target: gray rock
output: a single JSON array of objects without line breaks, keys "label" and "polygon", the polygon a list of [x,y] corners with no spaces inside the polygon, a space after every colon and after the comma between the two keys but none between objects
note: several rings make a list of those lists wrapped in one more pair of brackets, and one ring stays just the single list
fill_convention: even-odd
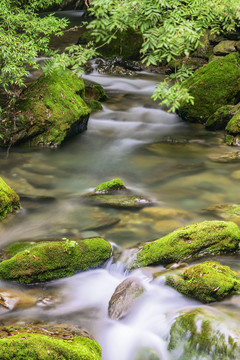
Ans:
[{"label": "gray rock", "polygon": [[109,317],[116,320],[120,319],[127,315],[132,307],[136,298],[137,298],[144,292],[144,288],[140,282],[137,278],[132,277],[123,281],[116,289],[109,302],[108,313]]}]

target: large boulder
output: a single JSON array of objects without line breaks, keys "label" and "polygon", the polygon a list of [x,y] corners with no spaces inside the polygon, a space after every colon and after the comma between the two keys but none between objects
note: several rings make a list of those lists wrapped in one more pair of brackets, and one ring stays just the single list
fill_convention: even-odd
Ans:
[{"label": "large boulder", "polygon": [[1,177],[0,178],[0,219],[1,219],[5,218],[7,214],[19,209],[20,207],[19,198],[12,188],[7,185]]},{"label": "large boulder", "polygon": [[182,274],[178,275],[171,275],[167,276],[167,284],[186,296],[192,297],[204,303],[208,303],[221,300],[227,296],[234,294],[240,293],[240,274],[233,271],[227,266],[225,266],[213,261],[206,261],[206,262],[193,266],[184,270]]},{"label": "large boulder", "polygon": [[[203,309],[198,309],[182,312],[175,320],[170,330],[169,349],[174,356],[174,360],[192,360],[190,359],[201,360],[203,359],[208,360],[235,360],[240,358],[240,349],[238,329],[230,329],[225,326],[223,320],[227,321],[225,313],[225,319],[221,318],[221,313],[209,308],[205,308]],[[232,322],[231,318],[227,319]]]},{"label": "large boulder", "polygon": [[235,53],[231,53],[224,58],[217,59],[202,67],[198,70],[181,85],[189,90],[190,95],[194,97],[194,105],[183,102],[178,111],[180,116],[187,121],[205,123],[209,117],[221,107],[224,105],[234,105],[239,101],[240,91],[240,67],[238,66],[239,60],[239,54]]},{"label": "large boulder", "polygon": [[146,244],[135,254],[132,260],[132,267],[139,267],[156,264],[170,264],[174,262],[179,262],[195,258],[199,258],[208,255],[213,255],[233,252],[238,249],[240,238],[240,232],[238,227],[234,222],[214,221],[206,221],[182,227],[167,235],[162,238]]},{"label": "large boulder", "polygon": [[74,73],[69,70],[59,72],[54,72],[49,75],[43,75],[27,88],[22,94],[16,103],[10,108],[5,109],[3,113],[4,118],[0,125],[0,133],[2,136],[0,143],[1,146],[16,144],[23,142],[27,142],[31,145],[36,146],[56,146],[61,144],[64,139],[81,132],[87,129],[87,124],[90,112],[91,112],[84,100],[85,96],[85,90],[83,80],[77,77]]},{"label": "large boulder", "polygon": [[0,279],[10,281],[17,281],[21,283],[32,283],[41,282],[55,278],[67,277],[72,276],[76,271],[85,270],[99,266],[111,256],[112,250],[111,246],[108,242],[101,238],[96,238],[87,239],[74,241],[66,239],[59,241],[25,242],[16,243],[3,251],[2,257],[4,260],[0,264]]}]

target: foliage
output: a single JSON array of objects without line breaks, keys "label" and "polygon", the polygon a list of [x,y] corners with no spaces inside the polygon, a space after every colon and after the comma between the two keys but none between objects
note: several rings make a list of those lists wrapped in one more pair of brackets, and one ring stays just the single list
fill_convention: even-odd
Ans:
[{"label": "foliage", "polygon": [[65,241],[62,246],[63,246],[65,252],[70,255],[71,253],[71,249],[77,246],[79,244],[76,241],[70,240],[69,239],[64,237],[64,238],[61,239]]},{"label": "foliage", "polygon": [[[130,1],[126,0],[93,0],[90,12],[96,18],[90,23],[89,28],[92,29],[97,41],[110,43],[111,40],[116,38],[116,34],[130,29],[141,34],[143,38],[143,43],[141,51],[143,61],[149,65],[151,64],[156,65],[160,62],[165,61],[169,62],[181,56],[189,56],[200,44],[200,38],[208,28],[213,32],[218,34],[224,31],[227,32],[234,30],[236,23],[240,18],[240,6],[238,0],[137,0]],[[186,91],[180,90],[179,85],[171,88],[169,97],[166,82],[157,88],[153,99],[160,99],[162,104],[168,105],[173,102],[173,110],[178,109],[180,98],[185,98],[189,103],[194,100],[187,95]],[[176,78],[181,83],[182,78]]]},{"label": "foliage", "polygon": [[[52,34],[61,35],[63,30],[67,24],[66,20],[60,20],[52,15],[41,18],[34,12],[50,3],[46,0],[25,1],[21,0],[2,0],[0,3],[0,83],[11,98],[13,92],[17,93],[17,90],[24,85],[24,78],[29,74],[28,67],[38,68],[37,59],[39,53],[49,54],[48,47],[49,42]],[[61,0],[55,0],[55,2],[60,4]]]}]

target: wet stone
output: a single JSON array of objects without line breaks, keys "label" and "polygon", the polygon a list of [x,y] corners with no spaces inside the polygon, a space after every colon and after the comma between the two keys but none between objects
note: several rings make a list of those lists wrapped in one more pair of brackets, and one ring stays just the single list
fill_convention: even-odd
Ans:
[{"label": "wet stone", "polygon": [[131,277],[123,281],[116,289],[109,302],[108,313],[109,317],[113,319],[118,320],[126,316],[129,312],[134,304],[135,300],[144,292],[144,288],[138,278]]}]

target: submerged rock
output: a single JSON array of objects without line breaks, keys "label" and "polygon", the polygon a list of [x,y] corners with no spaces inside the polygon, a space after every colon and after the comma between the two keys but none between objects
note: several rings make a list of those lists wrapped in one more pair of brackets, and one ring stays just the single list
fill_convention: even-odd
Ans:
[{"label": "submerged rock", "polygon": [[117,320],[122,318],[128,314],[132,307],[136,298],[137,298],[144,292],[144,288],[141,283],[137,278],[132,277],[125,280],[119,285],[117,287],[109,302],[108,310],[108,314],[110,318]]},{"label": "submerged rock", "polygon": [[230,295],[240,293],[240,274],[233,271],[227,266],[224,266],[219,263],[212,261],[207,261],[205,262],[188,268],[180,275],[171,275],[167,276],[167,284],[186,296],[192,297],[204,303],[208,303],[221,300]]},{"label": "submerged rock", "polygon": [[185,81],[182,86],[189,90],[190,95],[194,97],[194,105],[187,103],[182,103],[179,110],[179,115],[185,120],[193,122],[205,123],[211,115],[224,105],[234,105],[238,102],[240,93],[240,69],[238,65],[239,59],[239,54],[235,53],[231,53],[224,58],[217,59],[204,66],[197,71]]},{"label": "submerged rock", "polygon": [[206,221],[182,227],[167,235],[162,238],[146,244],[137,252],[132,260],[132,267],[140,267],[155,264],[169,264],[174,262],[178,262],[195,258],[199,258],[208,255],[213,255],[233,252],[238,249],[240,238],[240,232],[238,227],[234,222],[214,221]]},{"label": "submerged rock", "polygon": [[134,194],[128,189],[126,188],[121,180],[117,178],[107,182],[105,182],[96,187],[93,192],[89,193],[85,195],[85,199],[92,204],[101,206],[121,208],[139,208],[151,205],[151,201],[141,196]]},{"label": "submerged rock", "polygon": [[146,347],[142,348],[137,352],[136,358],[135,356],[134,360],[160,360],[160,358],[155,351],[150,348]]},{"label": "submerged rock", "polygon": [[71,333],[62,337],[58,334],[60,330],[52,329],[52,331],[38,329],[33,327],[26,327],[8,326],[5,331],[1,331],[0,346],[0,359],[36,359],[40,360],[51,359],[73,359],[80,360],[84,359],[93,360],[101,360],[101,347],[97,342],[87,337],[80,336],[76,336]]},{"label": "submerged rock", "polygon": [[[0,132],[4,135],[0,145],[6,146],[23,142],[28,142],[30,145],[37,146],[41,145],[46,146],[57,146],[66,138],[81,132],[87,129],[87,124],[90,111],[84,100],[85,96],[85,92],[83,80],[79,78],[69,70],[65,70],[64,72],[60,73],[55,72],[50,75],[43,75],[26,89],[15,104],[13,108],[3,111],[3,116],[5,116],[5,121],[1,123]],[[15,113],[15,125],[12,119],[11,112]]]},{"label": "submerged rock", "polygon": [[32,283],[41,282],[55,278],[68,277],[73,275],[76,271],[85,270],[99,266],[111,256],[112,249],[110,244],[102,238],[92,238],[83,240],[71,241],[67,239],[59,241],[25,242],[21,242],[13,244],[6,248],[1,258],[8,260],[3,260],[0,264],[0,280],[17,281],[21,283]]},{"label": "submerged rock", "polygon": [[1,288],[0,291],[0,305],[4,307],[5,308],[10,310],[18,308],[27,308],[32,306],[36,304],[37,300],[37,298],[25,292],[18,290],[7,288]]},{"label": "submerged rock", "polygon": [[0,220],[6,217],[7,214],[10,213],[14,212],[16,210],[20,209],[20,204],[18,195],[17,195],[11,187],[7,185],[1,177],[0,178]]},{"label": "submerged rock", "polygon": [[199,360],[203,359],[208,360],[235,360],[240,358],[240,348],[238,331],[227,329],[224,325],[219,313],[209,309],[195,309],[183,313],[178,317],[176,319],[171,328],[170,333],[169,348],[175,360],[190,360],[192,359]]}]

